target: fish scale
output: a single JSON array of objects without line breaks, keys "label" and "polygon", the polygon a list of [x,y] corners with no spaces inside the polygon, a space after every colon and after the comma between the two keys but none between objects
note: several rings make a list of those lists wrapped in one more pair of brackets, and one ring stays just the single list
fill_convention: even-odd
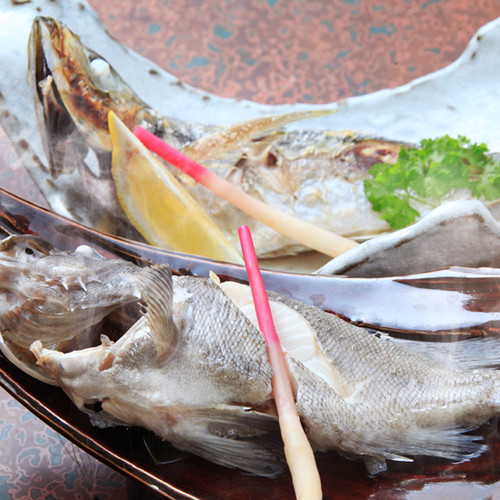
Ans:
[{"label": "fish scale", "polygon": [[[280,449],[275,440],[265,441],[276,432],[276,418],[272,416],[271,369],[264,340],[257,327],[249,286],[228,282],[219,284],[212,280],[186,276],[173,278],[173,293],[157,285],[170,279],[169,268],[161,264],[148,269],[139,277],[141,292],[147,305],[147,314],[117,342],[103,341],[102,346],[66,353],[46,349],[37,341],[31,348],[43,369],[58,382],[76,404],[102,426],[121,423],[146,427],[181,448],[223,465],[240,468],[255,473],[275,473]],[[434,344],[428,355],[416,342],[399,344],[394,340],[379,337],[316,308],[274,293],[269,293],[276,329],[286,354],[296,389],[297,408],[313,448],[318,451],[336,449],[349,456],[363,457],[369,474],[374,475],[386,469],[386,460],[412,461],[414,455],[429,455],[460,461],[473,459],[487,449],[478,436],[466,434],[500,412],[500,371],[489,369],[500,360],[500,340],[463,340],[455,358],[448,345]],[[95,414],[84,404],[101,401],[103,411]],[[166,349],[161,343],[174,343],[167,360],[158,355]],[[330,370],[314,370],[322,360],[329,364]],[[159,320],[169,310],[173,321]],[[298,334],[291,332],[290,322],[296,323]],[[310,332],[309,341],[305,341],[304,332]],[[483,368],[470,369],[474,364]]]},{"label": "fish scale", "polygon": [[[199,280],[186,277],[174,278],[175,285],[191,294],[186,305],[187,309],[185,313],[192,328],[183,330],[183,339],[186,345],[186,356],[196,359],[201,358],[195,362],[200,364],[200,378],[204,378],[205,374],[213,376],[214,371],[223,385],[228,385],[232,392],[236,386],[239,392],[231,394],[230,400],[244,402],[246,397],[250,402],[255,400],[254,394],[259,394],[259,404],[264,402],[271,392],[271,369],[267,359],[267,350],[260,334],[237,308],[233,307],[231,301],[211,279]],[[232,360],[232,352],[242,353],[239,357],[234,359],[236,365],[228,367],[228,359]]]},{"label": "fish scale", "polygon": [[[322,350],[341,381],[348,396],[343,398],[332,387],[297,360],[291,360],[291,368],[299,387],[297,397],[298,411],[308,430],[308,435],[317,451],[335,448],[357,455],[369,455],[375,458],[377,471],[385,469],[384,458],[407,460],[405,455],[426,454],[455,459],[471,458],[484,451],[485,447],[475,442],[477,438],[461,434],[465,430],[478,426],[500,410],[500,373],[493,370],[473,370],[445,369],[433,360],[422,355],[404,351],[388,340],[381,339],[332,315],[274,293],[269,293],[270,299],[298,312],[310,325]],[[481,357],[481,353],[471,351],[471,357]],[[368,461],[367,467],[373,471]]]},{"label": "fish scale", "polygon": [[[54,209],[64,213],[88,226],[132,239],[142,239],[123,212],[110,177],[111,164],[107,155],[112,147],[106,118],[111,110],[132,130],[139,125],[157,134],[168,143],[258,199],[286,213],[342,235],[360,236],[377,234],[390,228],[374,211],[364,195],[363,181],[367,176],[367,168],[382,160],[394,160],[399,153],[400,143],[381,139],[377,136],[354,132],[282,131],[284,127],[296,121],[320,116],[326,112],[316,109],[261,117],[223,127],[194,124],[163,116],[141,100],[104,59],[83,44],[64,24],[53,18],[37,17],[34,21],[29,44],[29,66],[28,77],[32,86],[40,134],[49,163],[49,171],[41,171],[38,166],[30,169],[30,174]],[[206,189],[188,180],[173,167],[167,165],[171,172],[212,219],[235,248],[239,249],[237,227],[247,224],[251,229],[259,256],[292,255],[309,249],[253,219]],[[54,122],[52,116],[56,113],[59,119]],[[66,152],[66,141],[72,149]],[[92,170],[91,158],[96,164]]]}]

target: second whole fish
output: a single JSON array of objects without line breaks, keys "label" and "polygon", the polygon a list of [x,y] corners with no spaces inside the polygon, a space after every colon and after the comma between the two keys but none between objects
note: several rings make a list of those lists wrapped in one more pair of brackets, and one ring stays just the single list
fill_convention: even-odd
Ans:
[{"label": "second whole fish", "polygon": [[[121,424],[143,426],[177,446],[220,464],[260,474],[276,474],[279,469],[279,444],[269,437],[276,432],[271,385],[271,368],[267,359],[265,343],[258,329],[250,289],[244,285],[191,277],[172,277],[167,267],[161,264],[140,275],[141,292],[147,304],[147,314],[116,343],[103,336],[101,346],[67,353],[45,348],[40,341],[30,347],[42,368],[57,381],[80,409],[90,414],[94,422],[102,426]],[[314,450],[321,451],[335,449],[351,457],[363,457],[369,474],[374,475],[386,469],[386,460],[410,461],[417,455],[437,456],[455,461],[471,460],[487,449],[478,436],[466,434],[500,412],[500,372],[490,368],[499,364],[500,342],[490,339],[464,341],[423,349],[420,343],[401,343],[375,336],[328,313],[270,292],[272,312],[293,378],[298,411]]]},{"label": "second whole fish", "polygon": [[[294,121],[321,115],[319,111],[294,112],[282,115],[259,118],[226,127],[220,127],[186,123],[171,117],[164,117],[140,99],[104,58],[82,44],[77,36],[62,23],[53,18],[39,17],[34,20],[29,43],[29,79],[32,85],[40,131],[49,165],[48,172],[33,167],[30,173],[53,208],[91,227],[130,238],[141,239],[119,206],[111,174],[111,141],[106,120],[111,109],[131,130],[140,125],[256,198],[289,214],[345,236],[373,236],[390,228],[374,211],[364,194],[363,181],[367,176],[367,169],[380,161],[395,161],[401,144],[360,133],[306,130],[285,132],[281,128]],[[237,228],[245,223],[251,227],[258,254],[267,257],[298,253],[307,249],[252,219],[173,168],[173,173],[214,221],[233,245],[239,249]]]}]

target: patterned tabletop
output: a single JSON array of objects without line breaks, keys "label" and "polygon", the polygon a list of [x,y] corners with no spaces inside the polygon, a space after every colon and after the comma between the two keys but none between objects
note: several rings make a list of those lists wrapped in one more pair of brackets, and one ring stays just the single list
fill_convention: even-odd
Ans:
[{"label": "patterned tabletop", "polygon": [[[305,102],[324,103],[389,87],[396,87],[449,64],[459,56],[476,30],[486,23],[500,16],[500,0],[480,0],[473,2],[458,0],[251,0],[195,0],[183,1],[161,0],[90,0],[113,36],[191,85],[222,96],[250,99],[264,103]],[[123,477],[84,453],[42,423],[0,389],[0,499],[89,499],[110,500],[128,498],[145,498],[146,494],[131,486]],[[0,128],[0,186],[43,204],[43,200],[21,165],[2,130]]]}]

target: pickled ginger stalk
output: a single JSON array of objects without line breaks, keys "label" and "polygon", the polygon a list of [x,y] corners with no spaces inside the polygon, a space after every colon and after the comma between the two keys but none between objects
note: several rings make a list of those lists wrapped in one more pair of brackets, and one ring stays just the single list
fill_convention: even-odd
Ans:
[{"label": "pickled ginger stalk", "polygon": [[335,257],[358,245],[355,241],[343,237],[291,216],[254,198],[200,165],[146,130],[139,126],[133,132],[146,147],[159,156],[192,177],[196,181],[244,212],[282,234],[324,254]]},{"label": "pickled ginger stalk", "polygon": [[303,429],[300,419],[297,413],[288,369],[281,344],[275,328],[269,303],[258,264],[249,228],[243,225],[239,230],[239,234],[256,312],[260,329],[267,343],[269,360],[273,370],[272,384],[278,412],[280,427],[285,449],[285,455],[291,473],[297,500],[321,500],[322,492],[320,479],[312,449]]}]

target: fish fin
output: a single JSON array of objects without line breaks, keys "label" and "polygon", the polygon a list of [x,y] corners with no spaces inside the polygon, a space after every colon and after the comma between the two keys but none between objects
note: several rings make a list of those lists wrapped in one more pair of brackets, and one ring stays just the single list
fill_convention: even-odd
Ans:
[{"label": "fish fin", "polygon": [[367,472],[370,477],[374,477],[383,472],[387,471],[387,464],[385,458],[366,455],[363,456],[364,462]]},{"label": "fish fin", "polygon": [[451,425],[448,426],[436,426],[425,428],[419,427],[407,429],[404,434],[396,436],[377,436],[376,444],[362,443],[358,444],[363,453],[396,461],[412,461],[405,455],[416,456],[422,455],[438,457],[460,462],[476,458],[488,449],[487,445],[476,442],[483,437],[465,434],[476,427],[463,427]]},{"label": "fish fin", "polygon": [[175,412],[179,417],[173,429],[175,436],[169,439],[173,444],[184,451],[188,451],[220,465],[227,467],[240,469],[249,473],[264,476],[273,477],[283,472],[285,465],[283,447],[277,418],[267,414],[257,412],[245,407],[224,405],[192,406],[184,405],[175,407]]},{"label": "fish fin", "polygon": [[427,359],[431,359],[439,364],[443,367],[465,370],[500,368],[500,339],[489,337],[463,340],[454,342],[426,342],[406,340],[391,338],[387,339],[399,347],[407,351],[418,355]]},{"label": "fish fin", "polygon": [[275,115],[260,117],[237,123],[211,134],[204,136],[197,140],[190,143],[183,148],[182,152],[195,161],[202,162],[223,157],[231,151],[238,150],[247,142],[264,134],[281,128],[295,121],[317,117],[332,113],[334,110],[310,110],[308,111],[299,111]]},{"label": "fish fin", "polygon": [[21,370],[32,377],[50,385],[56,386],[60,385],[55,380],[46,373],[44,369],[36,364],[36,358],[29,350],[16,345],[3,337],[0,332],[0,349],[7,359]]},{"label": "fish fin", "polygon": [[179,340],[179,333],[173,319],[172,308],[173,310],[173,287],[171,271],[169,266],[165,265],[158,265],[147,268],[140,273],[137,278],[142,297],[145,301],[147,311],[145,317],[153,340],[157,351],[157,357],[159,365],[166,363],[175,353],[177,349]]}]

